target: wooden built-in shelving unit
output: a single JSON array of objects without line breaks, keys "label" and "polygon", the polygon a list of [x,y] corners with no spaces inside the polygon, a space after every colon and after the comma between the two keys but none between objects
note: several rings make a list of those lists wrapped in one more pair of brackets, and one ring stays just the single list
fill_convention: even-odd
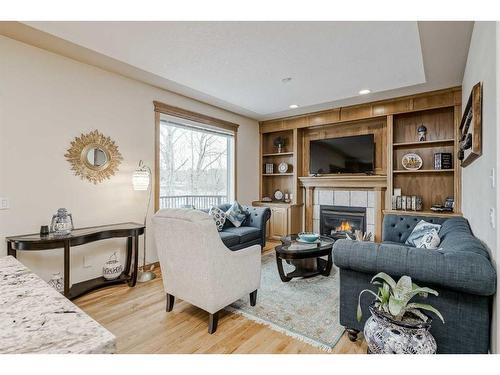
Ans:
[{"label": "wooden built-in shelving unit", "polygon": [[397,169],[393,170],[394,175],[395,174],[410,174],[429,173],[454,173],[454,169],[443,169],[439,170],[435,169],[430,169],[410,170],[396,170]]},{"label": "wooden built-in shelving unit", "polygon": [[[416,214],[414,211],[391,211],[391,199],[394,188],[401,188],[403,196],[417,195],[423,197],[423,210],[419,214],[431,216],[448,216],[461,215],[461,169],[457,160],[458,140],[458,129],[461,118],[461,87],[454,88],[346,107],[338,108],[291,117],[260,122],[261,143],[260,161],[261,167],[260,198],[267,196],[272,197],[276,188],[294,195],[289,205],[281,202],[266,203],[254,202],[258,205],[267,205],[276,209],[282,207],[287,210],[287,215],[304,214],[304,226],[299,228],[296,219],[294,224],[287,218],[289,225],[283,227],[282,231],[312,230],[312,191],[316,188],[343,188],[342,184],[347,184],[344,188],[370,190],[370,179],[366,178],[356,186],[350,179],[355,175],[325,175],[317,177],[309,175],[309,144],[310,140],[366,134],[373,134],[375,145],[375,175],[372,190],[379,191],[382,201],[377,210],[377,224],[380,230],[382,214],[387,213]],[[401,164],[403,154],[414,152],[420,155],[423,161],[422,169],[408,172]],[[434,153],[447,152],[452,154],[452,169],[434,170]],[[434,204],[443,204],[446,198],[452,196],[455,200],[455,210],[451,213],[434,212],[429,209]],[[273,141],[280,135],[290,140],[281,154],[273,146]],[[423,123],[427,129],[426,141],[418,142],[417,128]],[[277,165],[285,160],[292,168],[284,174],[277,173]],[[275,164],[274,174],[266,174],[264,168],[266,162]],[[304,205],[304,210],[297,210]],[[380,179],[386,181],[382,185]]]},{"label": "wooden built-in shelving unit", "polygon": [[[299,136],[300,130],[296,129],[272,132],[261,134],[260,143],[261,148],[260,167],[260,198],[268,197],[274,200],[271,202],[266,202],[258,201],[253,204],[257,206],[267,206],[272,210],[271,219],[268,223],[267,233],[269,238],[274,239],[278,239],[292,232],[299,232],[301,228],[301,212],[302,198],[298,186],[299,166],[301,162],[302,149],[299,144]],[[290,202],[275,201],[274,194],[276,190],[291,194],[292,198]],[[274,140],[278,137],[282,137],[286,139],[286,144],[282,152],[278,152],[274,145]],[[281,174],[278,170],[278,165],[283,162],[287,162],[288,166],[287,172]],[[272,163],[274,167],[273,173],[265,173],[265,163]]]},{"label": "wooden built-in shelving unit", "polygon": [[262,157],[266,158],[267,157],[282,157],[293,156],[294,154],[294,152],[283,152],[279,153],[267,153],[262,155]]},{"label": "wooden built-in shelving unit", "polygon": [[[445,212],[423,211],[419,211],[418,214],[421,215],[431,217],[452,217],[463,216],[459,213],[449,212]],[[395,210],[383,210],[383,214],[410,215],[415,215],[415,212],[410,210],[411,211]]]},{"label": "wooden built-in shelving unit", "polygon": [[[414,195],[421,196],[423,200],[423,212],[427,214],[435,213],[429,209],[434,204],[442,204],[447,197],[454,197],[457,204],[455,211],[459,213],[459,184],[457,162],[456,158],[457,148],[456,134],[458,125],[457,120],[460,116],[460,106],[447,106],[438,108],[392,115],[388,123],[392,124],[392,128],[388,133],[388,143],[393,146],[388,148],[388,163],[391,167],[388,188],[389,192],[386,207],[390,211],[390,198],[394,188],[401,188],[402,195],[410,196]],[[417,153],[422,158],[423,164],[420,170],[405,170],[401,162],[404,155],[411,152]],[[452,169],[434,169],[434,154],[441,152],[452,153]],[[427,128],[426,141],[418,142],[417,128],[422,124]]]},{"label": "wooden built-in shelving unit", "polygon": [[393,143],[393,147],[395,148],[406,147],[414,147],[416,148],[436,146],[442,145],[446,146],[447,145],[454,145],[455,140],[453,139],[443,139],[443,140],[421,141],[404,142],[400,143]]},{"label": "wooden built-in shelving unit", "polygon": [[268,174],[264,173],[263,175],[262,173],[262,176],[267,177],[271,177],[288,176],[292,176],[295,174],[291,173],[276,173]]},{"label": "wooden built-in shelving unit", "polygon": [[[297,195],[297,176],[298,166],[297,162],[299,159],[297,136],[298,130],[290,130],[280,131],[261,134],[261,156],[260,161],[261,167],[260,198],[269,197],[274,200],[274,194],[276,190],[280,190],[284,193],[292,194],[292,200],[289,204],[295,204],[300,203],[300,199]],[[278,152],[274,144],[274,140],[278,137],[282,137],[287,141],[282,152]],[[284,161],[289,166],[287,172],[281,174],[278,170],[278,165]],[[275,166],[273,173],[265,173],[265,163],[271,163]],[[283,202],[274,202],[277,203],[285,203]]]}]

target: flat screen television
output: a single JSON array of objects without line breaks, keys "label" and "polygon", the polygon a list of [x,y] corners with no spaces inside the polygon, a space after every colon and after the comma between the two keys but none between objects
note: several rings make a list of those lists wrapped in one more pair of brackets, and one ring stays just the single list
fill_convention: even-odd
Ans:
[{"label": "flat screen television", "polygon": [[364,135],[314,140],[310,142],[310,163],[309,170],[310,174],[327,174],[350,173],[365,173],[369,174],[374,172],[374,137],[372,133],[368,135]]}]

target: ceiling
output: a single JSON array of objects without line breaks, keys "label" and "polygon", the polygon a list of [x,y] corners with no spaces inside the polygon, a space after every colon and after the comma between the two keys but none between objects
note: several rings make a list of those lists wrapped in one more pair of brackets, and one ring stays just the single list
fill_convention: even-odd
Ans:
[{"label": "ceiling", "polygon": [[[280,117],[453,86],[461,85],[473,24],[472,22],[56,22],[25,22],[26,25],[126,65],[134,71],[149,74],[149,78],[156,85],[258,120]],[[362,89],[370,89],[372,94],[361,96],[357,93]],[[291,104],[299,105],[298,109],[288,109]],[[281,81],[288,77],[292,78],[287,82]]]}]

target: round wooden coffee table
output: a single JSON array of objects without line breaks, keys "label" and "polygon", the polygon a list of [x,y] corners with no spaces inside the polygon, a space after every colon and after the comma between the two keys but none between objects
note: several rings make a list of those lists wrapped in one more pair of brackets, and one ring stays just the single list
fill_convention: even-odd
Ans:
[{"label": "round wooden coffee table", "polygon": [[[277,266],[280,278],[283,282],[287,282],[296,277],[310,277],[318,275],[329,276],[332,268],[332,248],[334,241],[331,237],[321,236],[316,243],[305,243],[298,241],[298,237],[295,233],[281,238],[282,245],[275,246]],[[295,270],[287,274],[283,270],[283,260],[295,266]],[[326,260],[321,258],[327,256]]]}]

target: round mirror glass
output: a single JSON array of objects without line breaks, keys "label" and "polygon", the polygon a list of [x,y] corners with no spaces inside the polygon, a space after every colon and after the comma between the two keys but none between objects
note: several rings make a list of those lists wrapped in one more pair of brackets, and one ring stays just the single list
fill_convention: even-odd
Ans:
[{"label": "round mirror glass", "polygon": [[87,160],[89,164],[95,167],[100,167],[107,163],[107,157],[106,153],[100,148],[96,147],[94,148],[90,148],[87,153]]}]

